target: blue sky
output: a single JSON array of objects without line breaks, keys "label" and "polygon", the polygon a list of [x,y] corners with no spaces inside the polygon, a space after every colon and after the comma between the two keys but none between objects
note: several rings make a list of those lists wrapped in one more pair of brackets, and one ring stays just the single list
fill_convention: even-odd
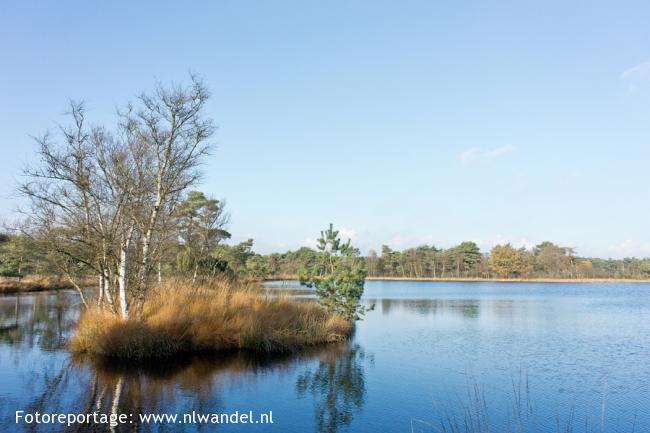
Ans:
[{"label": "blue sky", "polygon": [[330,220],[365,251],[388,244],[397,249],[427,243],[445,247],[464,240],[475,240],[485,251],[498,242],[529,246],[546,239],[577,248],[579,254],[609,257],[650,256],[649,201],[650,170],[650,2],[620,2],[314,1],[125,2],[3,2],[0,6],[0,148],[3,164],[0,173],[0,215],[10,220],[18,201],[11,196],[23,165],[33,160],[35,146],[30,138],[61,120],[68,98],[86,99],[92,121],[111,125],[114,109],[154,83],[184,80],[189,69],[200,74],[213,93],[208,112],[220,127],[214,139],[217,149],[206,165],[202,190],[228,201],[235,240],[254,238],[258,252],[280,251],[310,243]]}]

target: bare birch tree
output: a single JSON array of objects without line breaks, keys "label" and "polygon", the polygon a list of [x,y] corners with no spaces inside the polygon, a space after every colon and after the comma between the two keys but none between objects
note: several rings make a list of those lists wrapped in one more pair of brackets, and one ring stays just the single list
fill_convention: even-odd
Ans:
[{"label": "bare birch tree", "polygon": [[141,94],[136,101],[118,113],[119,121],[113,133],[101,126],[88,127],[85,120],[85,110],[82,103],[70,102],[71,127],[59,127],[59,141],[50,132],[37,139],[39,147],[39,164],[24,171],[26,181],[18,188],[29,200],[28,218],[32,235],[53,257],[53,261],[76,288],[85,304],[80,276],[95,275],[99,284],[98,303],[127,318],[133,300],[143,300],[148,290],[152,258],[159,254],[159,243],[169,239],[175,207],[184,191],[200,178],[200,165],[210,149],[207,141],[214,131],[211,119],[203,117],[203,112],[210,93],[196,76],[191,76],[190,86],[158,86],[152,94]]},{"label": "bare birch tree", "polygon": [[139,100],[141,107],[137,109],[130,109],[124,114],[125,124],[130,143],[137,143],[143,150],[143,163],[139,175],[143,177],[144,192],[141,211],[136,215],[140,238],[141,257],[139,283],[145,294],[151,267],[152,242],[163,211],[166,207],[171,215],[183,191],[198,180],[200,175],[198,168],[210,148],[206,141],[214,132],[212,121],[203,117],[202,111],[209,96],[207,89],[192,75],[190,87],[174,86],[168,89],[159,85],[153,95],[145,94],[140,95]]}]

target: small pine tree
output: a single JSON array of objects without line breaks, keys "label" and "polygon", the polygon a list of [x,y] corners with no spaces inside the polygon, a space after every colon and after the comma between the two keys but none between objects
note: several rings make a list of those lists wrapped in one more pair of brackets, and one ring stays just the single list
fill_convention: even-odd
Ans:
[{"label": "small pine tree", "polygon": [[302,285],[315,288],[321,304],[329,311],[340,315],[350,321],[358,320],[365,310],[360,304],[360,299],[363,293],[366,271],[358,249],[351,246],[349,240],[345,243],[341,242],[337,232],[330,223],[328,230],[322,231],[317,243],[318,257],[314,264],[300,270],[300,280]]}]

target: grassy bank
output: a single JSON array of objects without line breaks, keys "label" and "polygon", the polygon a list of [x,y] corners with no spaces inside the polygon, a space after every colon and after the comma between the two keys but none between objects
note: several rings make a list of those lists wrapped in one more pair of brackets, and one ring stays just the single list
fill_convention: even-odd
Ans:
[{"label": "grassy bank", "polygon": [[21,292],[34,292],[52,290],[59,290],[71,288],[71,284],[67,281],[53,276],[47,276],[34,275],[21,278],[9,277],[0,277],[0,294],[7,294]]},{"label": "grassy bank", "polygon": [[[379,277],[366,277],[366,281],[428,281],[451,282],[506,282],[510,283],[525,282],[567,283],[615,283],[619,282],[638,283],[650,283],[650,279],[631,279],[609,278],[482,278],[460,277],[447,277],[443,278],[437,277],[392,277],[383,276]],[[266,281],[291,280],[297,281],[299,278],[295,275],[280,275],[276,276],[265,278]]]},{"label": "grassy bank", "polygon": [[314,302],[306,302],[283,296],[264,296],[255,284],[241,285],[218,281],[196,286],[180,281],[169,281],[157,287],[144,303],[139,318],[124,320],[104,310],[94,309],[85,312],[80,319],[76,332],[70,342],[70,347],[73,352],[127,359],[164,358],[183,353],[212,352],[240,349],[263,352],[283,352],[295,350],[299,348],[344,340],[352,333],[352,325],[340,317],[328,313]]}]

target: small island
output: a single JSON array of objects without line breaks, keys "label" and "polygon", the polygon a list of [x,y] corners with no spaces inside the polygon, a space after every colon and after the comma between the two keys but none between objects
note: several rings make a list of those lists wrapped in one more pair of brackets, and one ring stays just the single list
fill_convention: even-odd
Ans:
[{"label": "small island", "polygon": [[[295,299],[284,294],[265,291],[258,282],[259,257],[251,252],[252,243],[230,247],[221,243],[231,235],[225,228],[229,218],[222,202],[190,189],[201,177],[200,167],[211,148],[208,142],[215,129],[212,120],[203,114],[209,92],[200,79],[192,74],[189,86],[158,86],[152,94],[143,93],[119,113],[114,129],[88,123],[83,103],[70,102],[70,122],[55,134],[46,133],[39,138],[38,162],[24,170],[25,180],[19,191],[30,203],[26,219],[13,237],[3,237],[9,253],[2,258],[9,275],[20,276],[29,265],[50,276],[15,281],[14,290],[32,291],[74,287],[84,308],[68,347],[75,353],[123,359],[167,358],[181,354],[243,350],[259,352],[285,352],[347,339],[364,310],[360,304],[366,273],[357,249],[341,240],[332,225],[322,233],[312,263],[301,268],[301,283],[314,289],[319,301]],[[5,291],[13,288],[9,279]]]}]

